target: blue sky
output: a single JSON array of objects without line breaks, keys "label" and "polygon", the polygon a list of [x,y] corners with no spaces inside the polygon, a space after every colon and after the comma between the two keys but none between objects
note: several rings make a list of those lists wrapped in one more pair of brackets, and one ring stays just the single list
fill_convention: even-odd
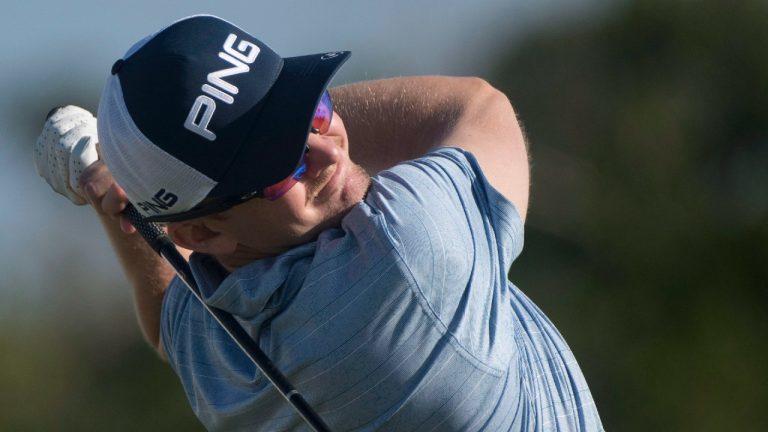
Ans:
[{"label": "blue sky", "polygon": [[[38,313],[53,310],[92,311],[95,304],[107,311],[129,309],[130,295],[96,217],[87,208],[70,205],[65,199],[54,194],[34,172],[30,150],[49,107],[73,102],[94,110],[110,64],[139,39],[184,16],[200,13],[218,14],[251,32],[284,56],[336,50],[352,50],[353,56],[336,78],[336,83],[414,74],[476,75],[486,77],[496,58],[497,49],[510,47],[520,36],[537,27],[583,19],[620,1],[592,0],[540,0],[342,1],[201,1],[169,2],[134,0],[126,2],[81,1],[77,2],[27,1],[6,1],[0,20],[0,188],[4,198],[0,214],[0,320],[33,320]],[[73,293],[56,291],[63,276],[77,288]]]}]

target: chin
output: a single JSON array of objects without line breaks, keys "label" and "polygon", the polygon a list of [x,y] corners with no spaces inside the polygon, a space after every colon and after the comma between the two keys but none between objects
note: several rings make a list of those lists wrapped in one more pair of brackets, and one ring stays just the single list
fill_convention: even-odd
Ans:
[{"label": "chin", "polygon": [[342,219],[360,202],[363,200],[370,186],[371,180],[369,175],[363,168],[358,165],[351,165],[350,174],[343,188],[339,193],[336,199],[328,202],[326,207],[322,210],[323,214],[322,219],[313,227],[301,236],[299,243],[303,243],[316,240],[320,233],[331,228],[340,227]]},{"label": "chin", "polygon": [[363,200],[367,193],[371,183],[370,175],[359,165],[355,164],[351,164],[349,175],[344,188],[341,193],[341,197],[340,201],[346,205],[348,211],[359,202]]}]

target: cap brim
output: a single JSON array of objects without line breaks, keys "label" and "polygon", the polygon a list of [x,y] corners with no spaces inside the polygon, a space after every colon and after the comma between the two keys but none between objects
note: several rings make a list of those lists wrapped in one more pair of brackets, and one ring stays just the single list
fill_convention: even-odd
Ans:
[{"label": "cap brim", "polygon": [[274,184],[288,176],[297,168],[304,151],[315,110],[323,93],[339,68],[352,54],[348,51],[319,54],[285,58],[283,67],[269,94],[268,99],[256,118],[240,150],[233,160],[232,164],[217,186],[210,192],[209,197],[226,197],[246,194]]}]

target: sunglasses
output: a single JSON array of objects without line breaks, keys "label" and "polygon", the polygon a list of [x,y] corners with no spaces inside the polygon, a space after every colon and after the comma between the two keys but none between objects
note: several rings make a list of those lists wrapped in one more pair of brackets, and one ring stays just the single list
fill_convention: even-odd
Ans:
[{"label": "sunglasses", "polygon": [[[273,185],[264,188],[260,196],[268,200],[273,201],[278,199],[286,193],[302,179],[307,170],[306,154],[309,150],[308,145],[297,169],[289,176],[283,180]],[[328,132],[332,120],[333,110],[333,104],[327,89],[323,94],[314,114],[311,128],[311,132],[317,134],[324,134]]]}]

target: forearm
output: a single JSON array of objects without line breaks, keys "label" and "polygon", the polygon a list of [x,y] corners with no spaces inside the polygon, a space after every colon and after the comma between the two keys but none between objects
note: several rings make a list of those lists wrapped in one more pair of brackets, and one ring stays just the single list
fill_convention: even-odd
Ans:
[{"label": "forearm", "polygon": [[138,322],[145,338],[151,346],[155,348],[164,359],[165,355],[160,343],[160,319],[162,302],[165,291],[175,274],[172,268],[156,253],[147,244],[138,233],[127,234],[122,231],[118,220],[102,213],[98,213],[101,222],[125,274],[132,288]]},{"label": "forearm", "polygon": [[[128,201],[123,191],[115,183],[105,164],[99,160],[83,172],[80,181],[88,201],[96,212],[112,245],[126,276],[132,287],[138,321],[146,340],[157,350],[161,357],[166,358],[160,343],[161,306],[165,291],[174,276],[174,271],[146,242],[120,214]],[[185,256],[190,252],[180,250]]]}]

